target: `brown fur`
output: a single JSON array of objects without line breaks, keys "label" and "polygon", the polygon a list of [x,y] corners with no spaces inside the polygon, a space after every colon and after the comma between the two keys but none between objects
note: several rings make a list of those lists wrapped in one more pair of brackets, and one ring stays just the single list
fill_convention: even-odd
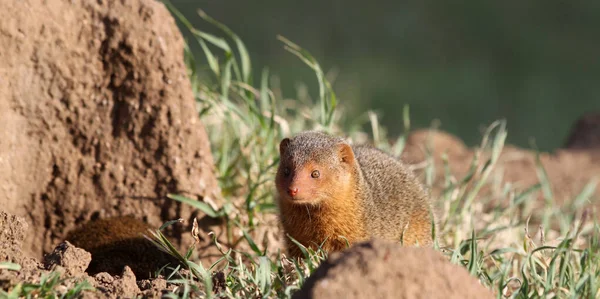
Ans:
[{"label": "brown fur", "polygon": [[[344,140],[318,132],[311,131],[301,133],[293,138],[281,140],[280,153],[281,157],[276,179],[281,222],[285,232],[304,246],[315,249],[321,244],[326,251],[340,251],[350,244],[365,240],[371,237],[379,237],[392,240],[401,241],[405,244],[427,246],[432,244],[431,231],[431,203],[425,192],[414,176],[406,168],[402,163],[386,153],[370,147],[354,147],[347,144]],[[296,257],[301,256],[301,250],[287,237],[289,255]],[[319,172],[313,178],[314,170]]]},{"label": "brown fur", "polygon": [[[308,247],[316,248],[322,244],[322,248],[328,251],[338,251],[346,247],[346,241],[343,237],[347,239],[349,243],[353,243],[365,239],[366,235],[364,224],[360,220],[360,215],[364,213],[358,202],[344,202],[344,198],[354,198],[340,193],[340,197],[330,198],[332,201],[318,205],[296,205],[286,202],[282,202],[280,206],[282,223],[287,234],[288,234],[302,244]],[[300,256],[301,254],[298,247],[288,238],[287,238],[290,255],[295,256]]]}]

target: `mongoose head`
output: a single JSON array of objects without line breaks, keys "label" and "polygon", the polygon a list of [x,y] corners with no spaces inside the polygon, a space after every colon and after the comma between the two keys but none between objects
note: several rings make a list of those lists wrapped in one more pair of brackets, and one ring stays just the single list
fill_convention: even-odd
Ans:
[{"label": "mongoose head", "polygon": [[352,147],[342,139],[319,132],[313,131],[307,131],[290,138],[285,138],[280,143],[280,162],[276,178],[276,184],[280,200],[295,204],[306,204],[317,205],[324,202],[344,198],[352,189],[355,184],[352,180],[355,174],[356,163]]}]

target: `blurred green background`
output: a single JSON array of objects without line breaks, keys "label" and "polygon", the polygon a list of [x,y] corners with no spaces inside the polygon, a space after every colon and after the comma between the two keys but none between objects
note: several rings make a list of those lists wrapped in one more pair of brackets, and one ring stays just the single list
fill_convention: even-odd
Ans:
[{"label": "blurred green background", "polygon": [[173,0],[174,4],[200,29],[215,32],[195,14],[198,8],[227,25],[242,38],[250,52],[257,78],[262,67],[268,66],[272,74],[278,74],[286,96],[295,97],[295,87],[298,82],[315,83],[314,74],[295,57],[284,50],[276,35],[281,34],[311,52],[319,61],[326,72],[333,70],[337,73],[333,88],[348,108],[351,116],[356,116],[368,109],[377,111],[392,136],[402,132],[402,106],[410,104],[412,127],[429,127],[434,119],[441,120],[441,129],[460,136],[469,146],[479,142],[482,128],[498,118],[508,119],[508,143],[530,148],[532,137],[540,150],[553,150],[563,144],[573,123],[582,113],[600,109],[600,85],[596,82],[600,75],[600,1],[558,1],[554,0],[510,1],[376,1],[370,2],[351,0],[314,1],[279,1]]}]

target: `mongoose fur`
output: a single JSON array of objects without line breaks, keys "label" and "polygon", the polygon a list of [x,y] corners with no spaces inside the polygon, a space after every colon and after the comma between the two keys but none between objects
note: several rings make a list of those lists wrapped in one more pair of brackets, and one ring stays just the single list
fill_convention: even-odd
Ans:
[{"label": "mongoose fur", "polygon": [[[276,180],[280,218],[284,232],[303,245],[314,249],[321,245],[325,251],[340,251],[347,247],[347,241],[351,244],[374,237],[392,240],[402,241],[404,245],[428,246],[432,244],[432,226],[434,215],[431,202],[422,186],[402,162],[382,151],[368,146],[351,146],[341,138],[315,131],[305,131],[292,138],[284,138],[280,143],[280,163],[277,171]],[[286,236],[289,254],[294,257],[302,257],[301,250]]]}]

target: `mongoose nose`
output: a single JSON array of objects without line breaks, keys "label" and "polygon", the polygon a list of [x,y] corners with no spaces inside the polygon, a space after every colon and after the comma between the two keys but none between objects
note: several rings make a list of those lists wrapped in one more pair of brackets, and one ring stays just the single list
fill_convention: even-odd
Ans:
[{"label": "mongoose nose", "polygon": [[298,188],[292,187],[291,186],[288,190],[288,194],[293,197],[293,196],[297,195],[298,191]]}]

